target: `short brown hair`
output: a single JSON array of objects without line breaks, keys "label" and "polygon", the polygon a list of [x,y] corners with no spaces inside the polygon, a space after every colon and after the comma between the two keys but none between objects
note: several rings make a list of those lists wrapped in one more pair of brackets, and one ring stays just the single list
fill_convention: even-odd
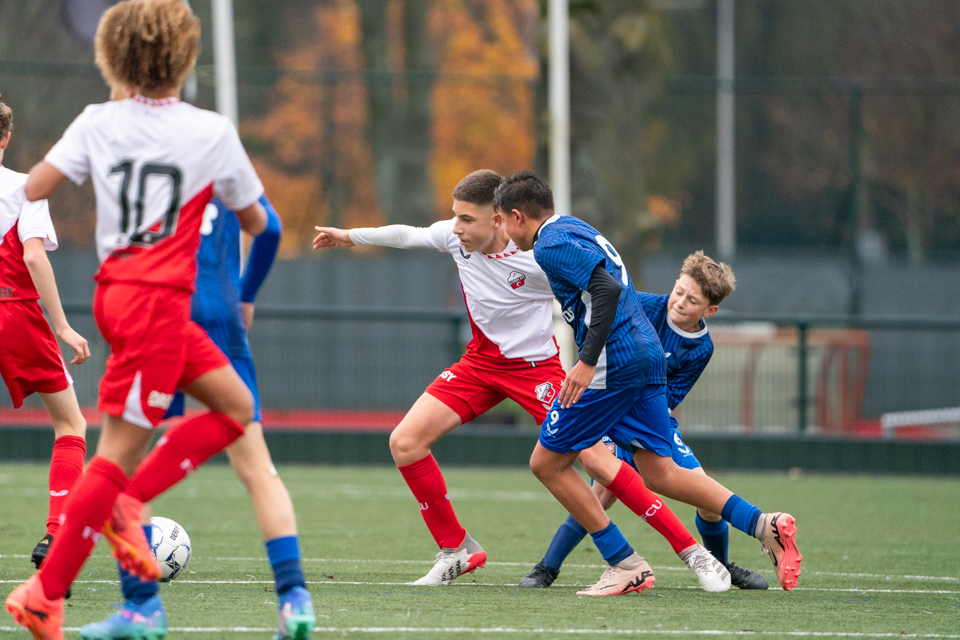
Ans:
[{"label": "short brown hair", "polygon": [[199,54],[200,34],[200,21],[183,0],[126,0],[106,10],[99,23],[95,40],[96,63],[107,83],[149,91],[168,88],[179,88],[185,81]]},{"label": "short brown hair", "polygon": [[492,205],[494,200],[494,193],[503,178],[493,170],[483,169],[470,173],[457,184],[453,191],[453,199],[476,205]]},{"label": "short brown hair", "polygon": [[1,101],[0,102],[0,138],[3,138],[6,134],[12,130],[13,122],[13,114],[11,108]]},{"label": "short brown hair", "polygon": [[496,190],[494,205],[497,210],[504,213],[517,209],[522,211],[534,219],[540,219],[546,211],[553,212],[554,204],[552,190],[546,181],[532,171],[526,170],[512,173],[504,179]]},{"label": "short brown hair", "polygon": [[717,263],[701,250],[690,255],[684,260],[681,270],[681,275],[686,275],[696,281],[711,305],[717,305],[731,293],[735,290],[736,279],[731,268],[725,263]]}]

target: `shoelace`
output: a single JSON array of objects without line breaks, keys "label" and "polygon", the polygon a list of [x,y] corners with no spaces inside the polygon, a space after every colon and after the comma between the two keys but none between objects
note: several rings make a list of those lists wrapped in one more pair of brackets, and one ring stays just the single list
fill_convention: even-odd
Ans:
[{"label": "shoelace", "polygon": [[701,569],[705,570],[710,569],[716,569],[713,565],[714,562],[712,557],[705,553],[693,553],[693,562],[691,566],[693,568]]}]

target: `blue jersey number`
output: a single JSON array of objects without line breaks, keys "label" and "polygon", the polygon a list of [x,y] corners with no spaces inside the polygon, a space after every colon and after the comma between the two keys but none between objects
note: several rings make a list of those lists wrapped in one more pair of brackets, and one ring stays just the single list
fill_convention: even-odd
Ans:
[{"label": "blue jersey number", "polygon": [[597,242],[607,255],[621,270],[621,279],[624,286],[628,286],[628,276],[622,260],[610,242],[601,235],[598,234],[595,238]]}]

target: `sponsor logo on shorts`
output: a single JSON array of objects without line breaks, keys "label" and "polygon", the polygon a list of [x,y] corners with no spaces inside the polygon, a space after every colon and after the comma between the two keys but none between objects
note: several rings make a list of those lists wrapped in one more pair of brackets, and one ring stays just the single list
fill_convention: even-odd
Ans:
[{"label": "sponsor logo on shorts", "polygon": [[526,275],[520,272],[512,271],[509,275],[507,280],[510,285],[512,289],[517,289],[525,285]]},{"label": "sponsor logo on shorts", "polygon": [[153,390],[148,396],[147,404],[151,407],[165,410],[169,408],[174,398],[174,394],[168,394]]},{"label": "sponsor logo on shorts", "polygon": [[551,403],[556,395],[556,390],[551,382],[545,382],[535,387],[536,398],[543,403]]},{"label": "sponsor logo on shorts", "polygon": [[0,287],[0,298],[10,298],[14,297],[14,292],[13,288],[7,287]]},{"label": "sponsor logo on shorts", "polygon": [[565,321],[569,323],[573,322],[575,315],[574,311],[572,307],[569,307],[563,310],[562,315]]},{"label": "sponsor logo on shorts", "polygon": [[447,381],[451,381],[457,376],[449,369],[442,372],[439,377]]}]

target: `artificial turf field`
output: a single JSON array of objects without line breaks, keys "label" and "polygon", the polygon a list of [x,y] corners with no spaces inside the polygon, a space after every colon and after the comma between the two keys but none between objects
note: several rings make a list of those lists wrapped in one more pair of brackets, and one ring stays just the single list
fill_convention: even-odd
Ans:
[{"label": "artificial turf field", "polygon": [[[717,474],[716,478],[762,508],[790,510],[797,518],[803,575],[794,591],[704,593],[666,543],[649,527],[619,504],[610,511],[613,519],[657,573],[656,587],[639,595],[602,598],[576,597],[576,587],[594,583],[603,571],[602,560],[588,539],[573,552],[553,588],[527,591],[514,586],[540,558],[565,513],[526,469],[445,469],[451,496],[463,524],[488,552],[488,566],[445,587],[417,587],[406,585],[428,571],[436,548],[399,473],[393,468],[284,467],[280,469],[297,509],[305,571],[319,620],[313,637],[464,638],[477,636],[543,638],[623,636],[684,637],[745,635],[812,637],[909,637],[960,638],[960,480],[799,474]],[[168,638],[269,638],[277,619],[272,579],[248,496],[227,465],[205,467],[155,503],[154,513],[180,521],[192,538],[193,556],[186,575],[162,589],[171,629]],[[3,597],[32,573],[28,555],[42,534],[46,512],[46,469],[43,465],[0,464],[0,593]],[[119,597],[115,565],[102,541],[75,584],[66,610],[67,638],[77,638],[78,626],[108,616]],[[731,560],[764,573],[776,587],[771,563],[759,555],[759,543],[731,529]],[[28,638],[3,612],[0,637]],[[671,503],[683,521],[693,530],[693,509]]]}]

